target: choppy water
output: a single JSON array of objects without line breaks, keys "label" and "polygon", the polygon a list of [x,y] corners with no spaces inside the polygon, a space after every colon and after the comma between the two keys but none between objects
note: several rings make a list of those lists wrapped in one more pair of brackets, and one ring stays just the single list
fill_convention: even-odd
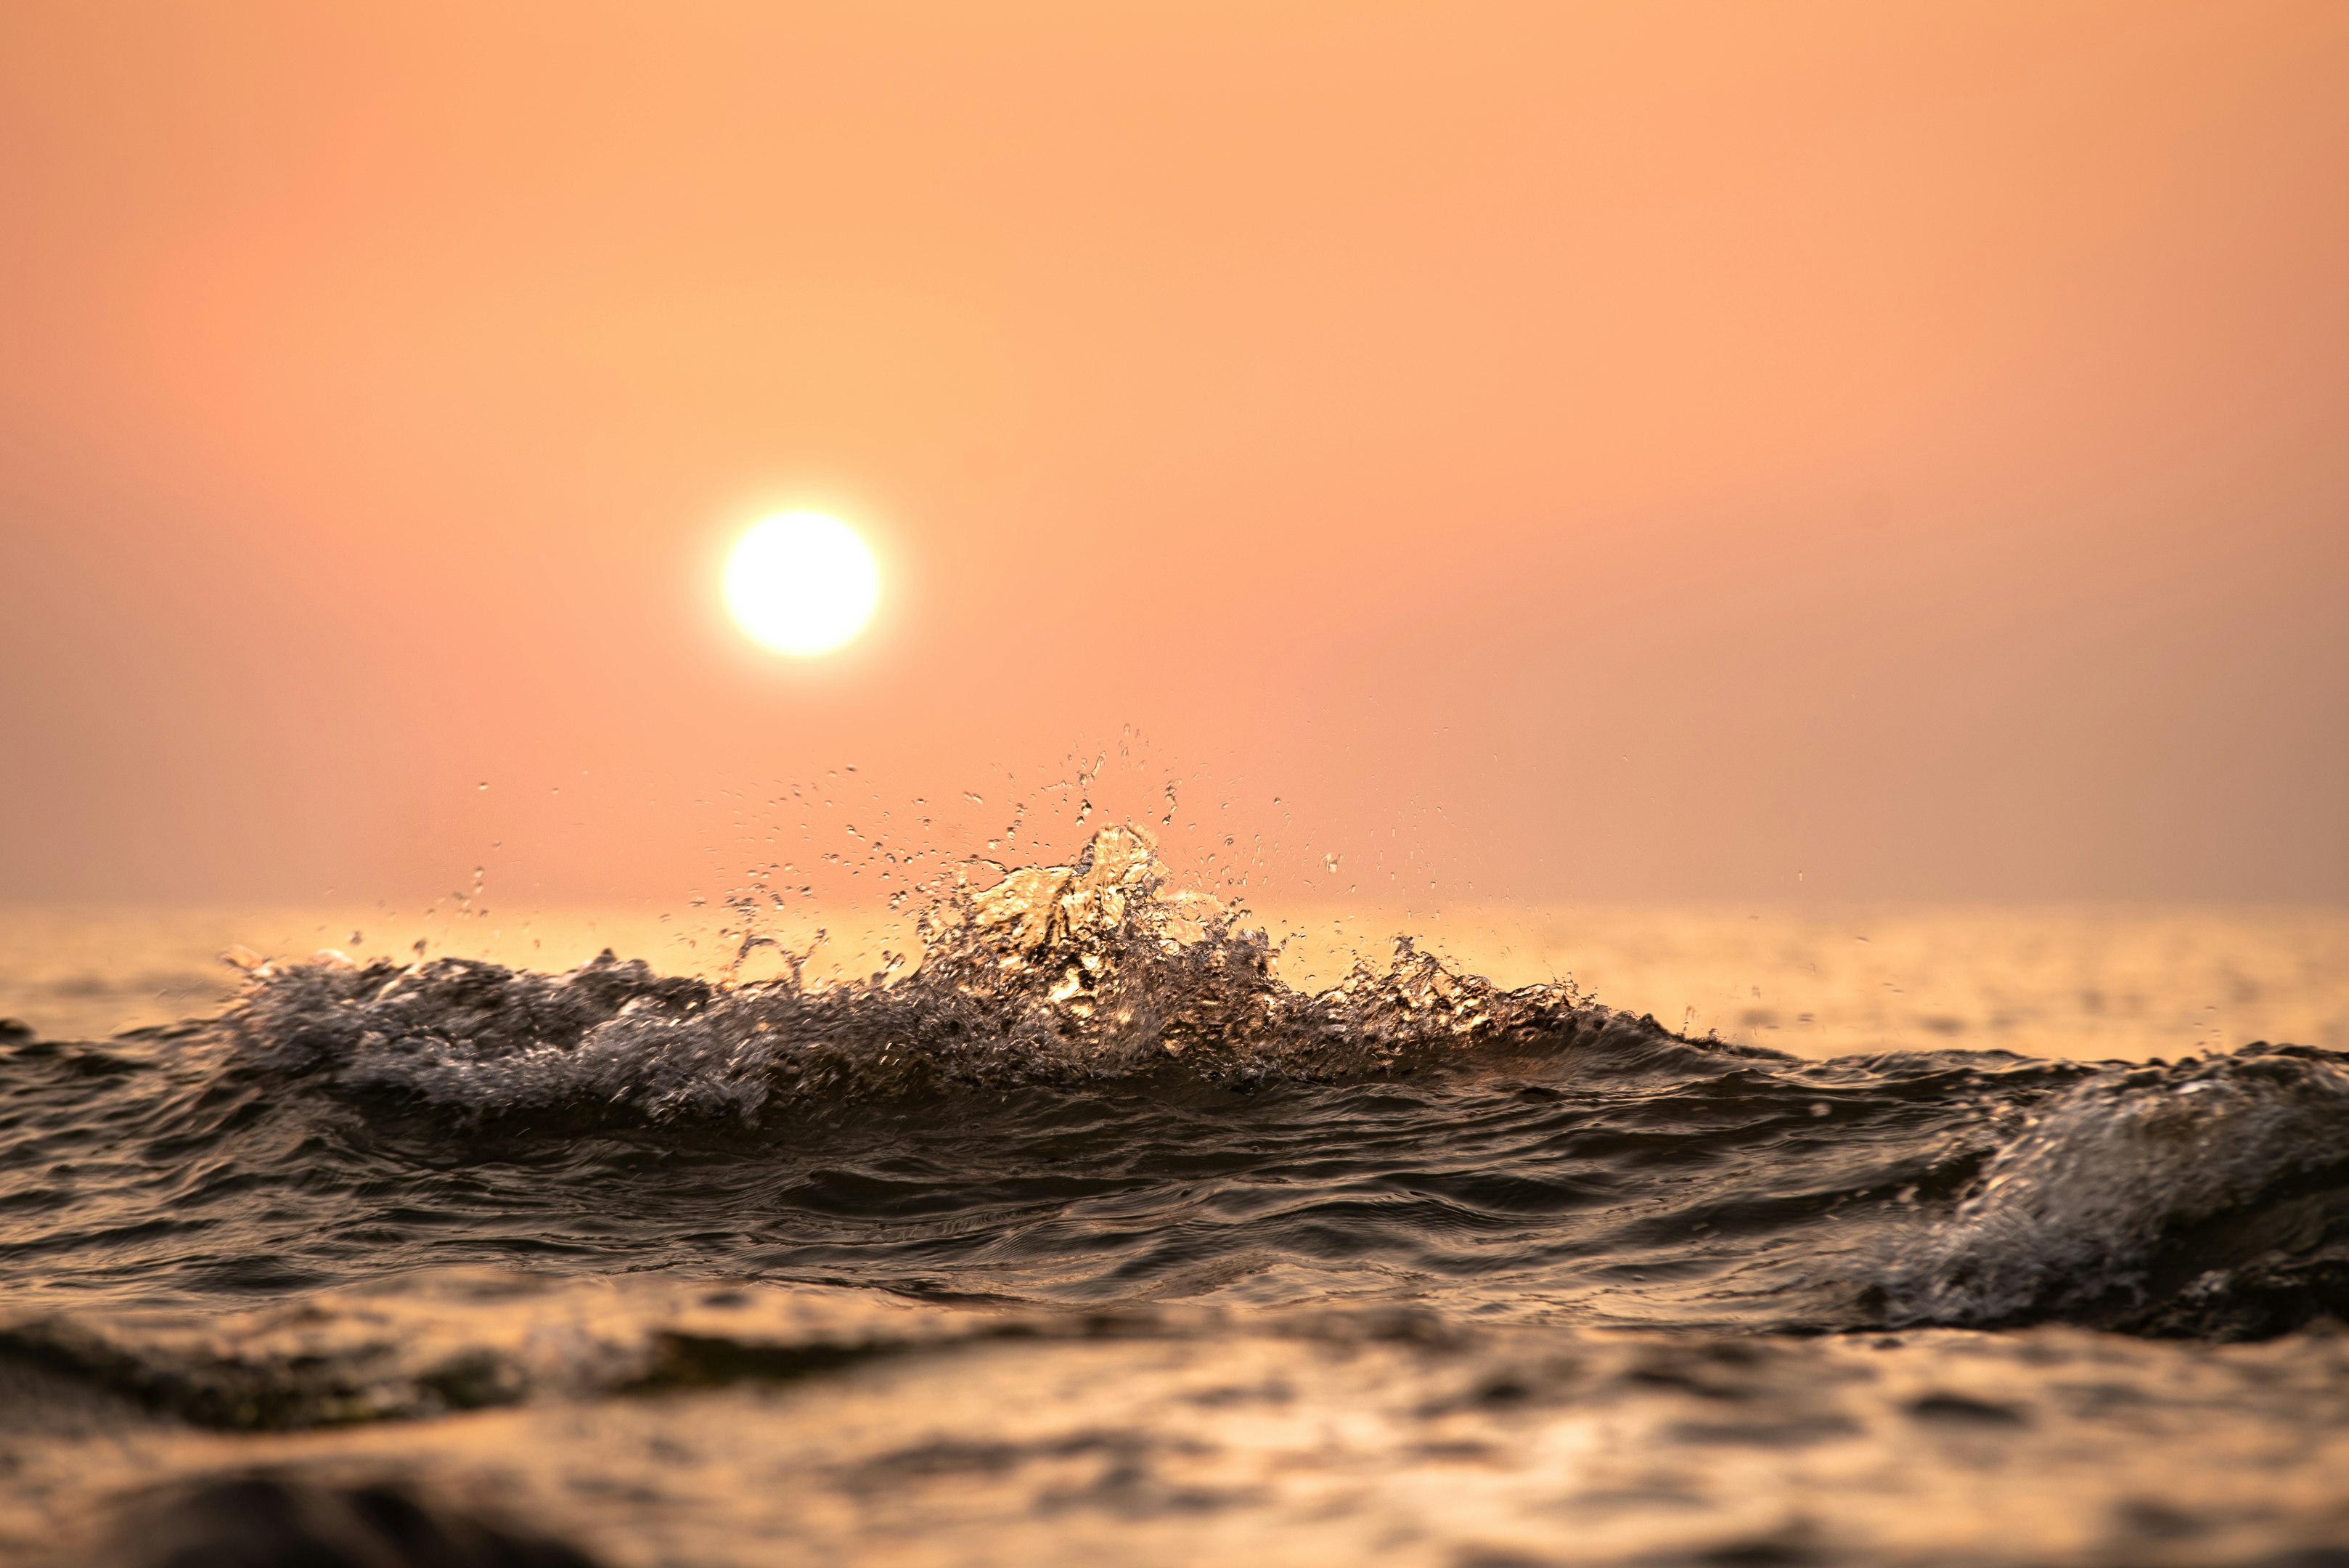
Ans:
[{"label": "choppy water", "polygon": [[1252,1560],[2242,1562],[2349,1549],[2349,1512],[2333,1501],[2347,1385],[2333,1326],[2349,1298],[2349,1058],[2315,1047],[2259,1044],[2169,1064],[2082,1063],[1940,1048],[1816,1060],[1676,1033],[1558,983],[1507,989],[1410,949],[1319,990],[1284,983],[1271,942],[1227,908],[1169,892],[1143,835],[1112,829],[1071,867],[1030,869],[930,911],[920,961],[860,981],[722,983],[606,958],[553,975],[469,960],[264,966],[221,1017],[89,1044],[13,1038],[0,1067],[0,1214],[5,1253],[0,1530],[28,1552],[124,1508],[124,1490],[267,1463],[332,1476],[392,1471],[519,1511],[616,1563],[767,1563],[786,1548],[858,1561]]}]

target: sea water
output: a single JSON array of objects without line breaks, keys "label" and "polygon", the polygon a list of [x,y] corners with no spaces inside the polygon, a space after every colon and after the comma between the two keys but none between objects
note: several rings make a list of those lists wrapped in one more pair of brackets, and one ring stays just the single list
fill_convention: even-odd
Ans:
[{"label": "sea water", "polygon": [[15,916],[0,1091],[0,1545],[26,1560],[91,1561],[125,1522],[191,1486],[258,1473],[347,1489],[387,1482],[551,1534],[610,1564],[1090,1562],[2317,1563],[2349,1559],[2349,1364],[2336,1324],[2349,1301],[2349,918],[2320,911],[1455,911],[1440,937],[1365,952],[1340,909],[1263,917],[1173,886],[1144,832],[1115,827],[1071,858],[936,898],[849,961],[718,923],[563,914],[387,952],[353,913],[291,915],[232,971],[206,964],[217,915]]}]

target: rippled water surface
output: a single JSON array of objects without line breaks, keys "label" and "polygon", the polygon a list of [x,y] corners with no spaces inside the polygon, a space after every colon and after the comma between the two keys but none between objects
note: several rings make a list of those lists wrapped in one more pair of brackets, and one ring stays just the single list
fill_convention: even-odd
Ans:
[{"label": "rippled water surface", "polygon": [[[869,1561],[1391,1557],[1416,1561],[2254,1561],[2349,1548],[2330,1484],[2344,1386],[2333,1325],[2349,1303],[2349,1061],[2317,1044],[2252,1044],[2155,1063],[1957,1049],[1947,1029],[1857,1054],[1771,1049],[1772,1027],[1696,1039],[1563,981],[1511,986],[1413,949],[1312,981],[1241,912],[1169,891],[1143,834],[1111,829],[1071,866],[1023,870],[928,910],[918,959],[861,979],[713,979],[605,956],[559,972],[466,959],[258,964],[219,1016],[91,1043],[23,1028],[0,1045],[0,1219],[6,1241],[0,1531],[28,1552],[119,1514],[160,1484],[274,1465],[326,1478],[392,1472],[557,1531],[616,1563],[767,1563],[786,1549]],[[2272,959],[2261,1006],[2313,1007]]]}]

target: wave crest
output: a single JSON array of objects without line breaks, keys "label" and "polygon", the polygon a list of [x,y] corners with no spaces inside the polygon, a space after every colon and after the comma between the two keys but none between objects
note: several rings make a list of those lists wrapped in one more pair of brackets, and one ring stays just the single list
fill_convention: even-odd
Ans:
[{"label": "wave crest", "polygon": [[462,959],[359,967],[330,959],[263,970],[221,1023],[244,1059],[276,1071],[326,1074],[341,1087],[400,1093],[489,1115],[563,1107],[651,1122],[731,1118],[751,1124],[789,1103],[905,1094],[948,1087],[1101,1082],[1164,1074],[1225,1085],[1353,1079],[1407,1070],[1485,1047],[1557,1043],[1596,1030],[1667,1048],[1694,1049],[1648,1020],[1619,1019],[1566,984],[1503,989],[1398,940],[1394,958],[1380,970],[1360,962],[1340,984],[1313,993],[1288,987],[1277,975],[1278,946],[1238,909],[1195,893],[1171,890],[1149,834],[1129,825],[1101,830],[1073,865],[1012,869],[989,888],[956,888],[920,917],[921,962],[862,980],[810,983],[797,969],[775,981],[738,984],[657,975],[643,962],[605,955],[554,976]]}]

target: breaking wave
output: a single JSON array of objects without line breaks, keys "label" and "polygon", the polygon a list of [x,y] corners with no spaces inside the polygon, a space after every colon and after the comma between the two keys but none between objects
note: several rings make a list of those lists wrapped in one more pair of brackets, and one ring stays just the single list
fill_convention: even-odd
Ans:
[{"label": "breaking wave", "polygon": [[969,1087],[1110,1082],[1154,1075],[1228,1085],[1348,1081],[1530,1050],[1551,1054],[1603,1037],[1617,1058],[1694,1049],[1650,1021],[1619,1017],[1562,984],[1505,990],[1402,942],[1384,970],[1360,963],[1338,986],[1306,993],[1277,977],[1275,945],[1237,909],[1199,895],[1171,892],[1147,832],[1126,826],[1100,831],[1072,866],[1017,869],[986,890],[957,889],[921,918],[922,960],[910,972],[895,959],[873,979],[810,984],[797,969],[774,981],[736,985],[656,975],[644,962],[603,956],[564,975],[544,975],[461,959],[360,967],[328,960],[266,971],[222,1024],[247,1060],[279,1072],[321,1074],[344,1089],[399,1094],[485,1116],[566,1108],[652,1122],[731,1120],[752,1125],[802,1104]]},{"label": "breaking wave", "polygon": [[2254,1046],[2225,1057],[2100,1074],[2054,1097],[1999,1148],[1951,1216],[1914,1244],[1887,1271],[1886,1306],[1896,1322],[1997,1324],[2057,1318],[2151,1331],[2209,1334],[2272,1332],[2349,1303],[2349,1064],[2333,1054],[2302,1048]]}]

